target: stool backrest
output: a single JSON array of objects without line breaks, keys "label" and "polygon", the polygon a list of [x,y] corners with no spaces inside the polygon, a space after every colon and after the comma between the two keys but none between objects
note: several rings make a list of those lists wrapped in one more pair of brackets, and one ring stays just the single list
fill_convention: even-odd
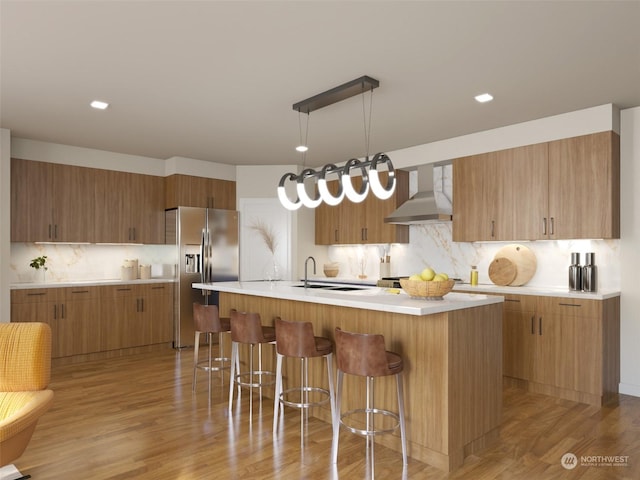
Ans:
[{"label": "stool backrest", "polygon": [[339,328],[335,328],[335,335],[337,368],[347,374],[363,376],[381,376],[388,375],[392,373],[389,369],[385,346],[384,336],[379,334],[362,334],[343,331]]},{"label": "stool backrest", "polygon": [[314,356],[317,354],[316,346],[313,329],[311,322],[286,321],[278,317],[275,319],[276,347],[278,353],[285,356],[302,358]]},{"label": "stool backrest", "polygon": [[195,331],[217,333],[223,330],[220,319],[219,314],[218,306],[214,305],[204,305],[197,303],[193,303],[193,311],[194,327]]},{"label": "stool backrest", "polygon": [[231,336],[233,342],[237,342],[250,344],[265,343],[261,322],[261,318],[259,313],[247,312],[239,312],[232,308],[230,315]]}]

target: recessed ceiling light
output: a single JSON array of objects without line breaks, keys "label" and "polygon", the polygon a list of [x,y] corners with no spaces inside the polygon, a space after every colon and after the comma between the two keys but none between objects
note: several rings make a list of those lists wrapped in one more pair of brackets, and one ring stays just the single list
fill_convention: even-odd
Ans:
[{"label": "recessed ceiling light", "polygon": [[102,109],[102,110],[106,109],[109,105],[108,103],[102,101],[96,100],[95,100],[90,103],[91,108],[92,107],[98,109]]},{"label": "recessed ceiling light", "polygon": [[481,103],[489,102],[489,101],[493,100],[493,96],[488,93],[485,93],[475,96],[475,100]]},{"label": "recessed ceiling light", "polygon": [[308,147],[304,145],[299,145],[301,146],[297,146],[296,149],[299,152],[304,152],[308,151]]}]

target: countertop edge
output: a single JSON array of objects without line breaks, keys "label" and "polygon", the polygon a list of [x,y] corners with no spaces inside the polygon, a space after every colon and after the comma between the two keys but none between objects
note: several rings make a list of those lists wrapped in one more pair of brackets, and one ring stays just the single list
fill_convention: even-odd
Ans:
[{"label": "countertop edge", "polygon": [[472,286],[468,284],[456,284],[453,290],[468,293],[475,292],[485,294],[504,294],[523,295],[542,296],[597,300],[604,300],[621,296],[621,292],[616,290],[605,290],[598,292],[589,292],[573,291],[566,289],[548,289],[537,287],[520,286],[516,287],[482,284],[476,286]]},{"label": "countertop edge", "polygon": [[112,279],[98,280],[76,281],[54,282],[32,283],[16,283],[9,286],[10,290],[32,289],[53,288],[75,287],[82,286],[99,286],[122,285],[144,284],[165,283],[175,283],[176,279],[172,277],[170,278],[156,278],[146,279],[126,280]]},{"label": "countertop edge", "polygon": [[311,290],[298,289],[293,285],[301,282],[279,281],[281,282],[230,282],[208,283],[193,283],[192,288],[231,293],[337,306],[342,307],[418,316],[422,316],[489,305],[503,302],[503,297],[480,294],[450,293],[441,301],[430,301],[422,299],[414,299],[405,294],[388,294],[387,289],[379,287],[366,287],[367,292],[333,292],[325,290]]}]

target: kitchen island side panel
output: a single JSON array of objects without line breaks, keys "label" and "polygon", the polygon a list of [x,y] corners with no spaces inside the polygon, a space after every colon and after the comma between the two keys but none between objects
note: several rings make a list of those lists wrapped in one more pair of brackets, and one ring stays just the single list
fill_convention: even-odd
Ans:
[{"label": "kitchen island side panel", "polygon": [[[220,311],[225,317],[232,308],[260,313],[264,325],[273,325],[275,317],[298,321],[311,321],[316,335],[334,339],[335,327],[362,333],[379,333],[384,335],[387,349],[403,356],[404,363],[405,402],[409,456],[431,464],[445,471],[452,471],[461,466],[465,457],[496,439],[500,418],[502,387],[502,348],[501,344],[502,304],[496,304],[419,316],[241,294],[220,292]],[[397,411],[395,377],[376,378],[376,407]],[[364,379],[345,376],[342,410],[346,411],[363,405]],[[314,361],[310,363],[310,383],[327,389],[326,367],[323,362]],[[375,441],[401,452],[399,431],[393,435],[378,436]],[[285,373],[286,378],[299,379],[298,362],[287,362]],[[330,409],[326,406],[310,410],[314,416],[330,422]],[[265,368],[274,368],[271,357],[264,348]]]}]

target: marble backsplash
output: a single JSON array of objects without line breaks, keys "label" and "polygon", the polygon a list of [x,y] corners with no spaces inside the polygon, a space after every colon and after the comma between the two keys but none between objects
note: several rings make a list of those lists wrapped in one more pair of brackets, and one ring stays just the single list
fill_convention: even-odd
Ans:
[{"label": "marble backsplash", "polygon": [[525,245],[536,255],[537,269],[533,278],[528,282],[528,286],[548,288],[564,288],[568,286],[568,268],[570,264],[571,252],[579,252],[583,264],[586,252],[595,252],[595,263],[598,268],[598,288],[620,290],[620,271],[619,240],[555,240],[527,242],[501,242],[461,243],[452,241],[452,224],[449,222],[410,226],[410,244],[402,244],[359,246],[336,246],[328,247],[328,256],[330,261],[339,263],[340,267],[339,277],[350,277],[355,278],[363,274],[374,281],[380,277],[380,258],[387,254],[391,257],[390,276],[404,276],[420,272],[426,265],[438,270],[469,283],[471,265],[476,265],[479,272],[479,283],[491,284],[488,274],[488,268],[498,250],[505,245],[519,243]]},{"label": "marble backsplash", "polygon": [[38,272],[29,266],[32,259],[43,255],[47,256],[47,270],[44,276],[46,282],[60,282],[94,280],[112,280],[121,278],[121,268],[125,259],[138,259],[139,264],[152,265],[152,277],[173,277],[174,266],[177,262],[177,254],[175,246],[169,245],[104,245],[82,244],[51,244],[11,243],[10,279],[10,283],[41,282],[43,278],[42,271]]},{"label": "marble backsplash", "polygon": [[[359,275],[366,275],[366,280],[374,282],[380,277],[380,258],[388,254],[391,259],[389,276],[404,276],[419,272],[426,266],[431,266],[437,271],[443,271],[468,283],[471,265],[477,265],[479,273],[479,283],[490,284],[488,268],[496,252],[503,246],[514,242],[460,243],[452,241],[451,223],[438,223],[423,225],[411,225],[410,230],[410,244],[332,246],[327,248],[327,260],[339,263],[340,270],[339,277],[345,279],[357,279]],[[12,243],[9,282],[16,283],[42,281],[42,276],[28,265],[37,256],[48,255],[46,281],[54,282],[121,279],[121,267],[125,259],[138,259],[139,264],[152,265],[152,277],[171,277],[177,260],[176,247],[169,245],[83,245]],[[598,268],[598,288],[620,290],[621,261],[619,254],[619,240],[567,240],[563,241],[539,241],[523,243],[535,254],[537,261],[537,272],[527,285],[546,288],[565,288],[568,284],[568,267],[570,263],[571,252],[580,252],[583,263],[587,252],[595,252],[595,262]],[[322,275],[321,262],[318,273]],[[325,260],[318,256],[320,262]]]}]

